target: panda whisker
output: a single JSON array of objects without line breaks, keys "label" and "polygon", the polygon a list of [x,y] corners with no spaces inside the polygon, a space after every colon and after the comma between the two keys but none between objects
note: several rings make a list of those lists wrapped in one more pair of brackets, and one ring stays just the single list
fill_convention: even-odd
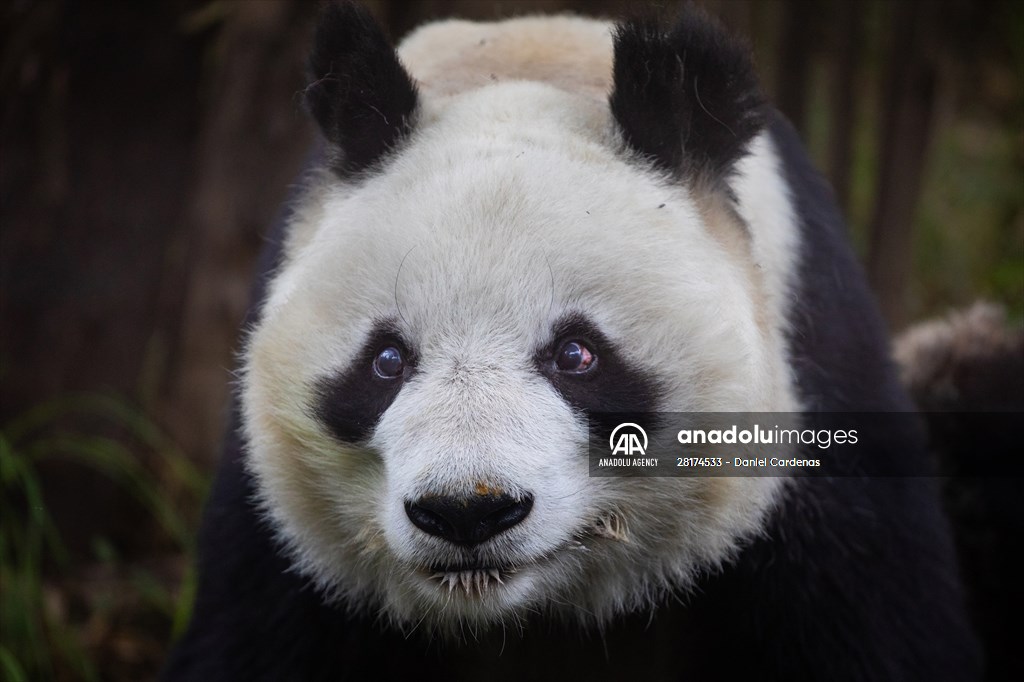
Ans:
[{"label": "panda whisker", "polygon": [[593,535],[607,539],[623,542],[629,542],[628,530],[625,519],[618,512],[610,511],[597,518],[592,530]]},{"label": "panda whisker", "polygon": [[584,486],[576,489],[575,490],[564,495],[557,496],[553,496],[552,499],[557,500],[563,500],[577,497],[585,492],[588,489]]},{"label": "panda whisker", "polygon": [[425,620],[431,614],[432,608],[427,608],[424,612],[422,616],[416,621],[412,628],[407,631],[408,632],[403,632],[404,637],[406,640],[410,639],[415,632]]},{"label": "panda whisker", "polygon": [[577,603],[573,601],[567,600],[551,599],[552,602],[563,606],[569,606],[595,619],[597,618],[596,614]]}]

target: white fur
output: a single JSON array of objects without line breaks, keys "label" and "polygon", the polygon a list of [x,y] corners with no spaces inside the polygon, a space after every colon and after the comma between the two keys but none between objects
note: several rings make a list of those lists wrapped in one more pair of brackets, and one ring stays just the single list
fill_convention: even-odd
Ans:
[{"label": "white fur", "polygon": [[[732,219],[702,209],[705,199],[625,158],[605,101],[547,83],[512,80],[425,98],[414,134],[383,172],[352,186],[327,177],[315,183],[296,216],[287,256],[246,351],[243,399],[249,466],[258,481],[261,499],[298,566],[329,593],[381,611],[399,624],[489,624],[542,608],[600,622],[689,586],[695,573],[726,561],[744,539],[757,532],[784,483],[779,479],[627,479],[588,477],[585,423],[533,367],[533,352],[551,340],[552,325],[568,312],[586,313],[635,365],[658,377],[669,391],[662,409],[684,411],[777,411],[797,409],[785,343],[793,261],[798,245],[788,194],[767,135],[758,140],[733,183],[751,238]],[[378,424],[367,448],[341,445],[313,417],[313,384],[348,367],[375,320],[393,317],[418,350],[421,364]],[[470,494],[479,484],[535,495],[534,509],[522,523],[495,537],[483,550],[497,563],[520,566],[503,584],[469,575],[478,589],[455,589],[457,578],[432,578],[425,567],[459,558],[458,550],[416,528],[406,516],[402,501],[433,493]],[[433,35],[421,28],[415,40],[445,44],[445,23]],[[574,19],[590,37],[605,24]]]},{"label": "white fur", "polygon": [[583,94],[598,100],[604,100],[612,85],[612,42],[609,27],[606,23],[573,16],[526,16],[490,23],[450,20],[425,25],[408,36],[399,48],[399,55],[426,95],[434,99],[509,80],[544,82],[574,93]]}]

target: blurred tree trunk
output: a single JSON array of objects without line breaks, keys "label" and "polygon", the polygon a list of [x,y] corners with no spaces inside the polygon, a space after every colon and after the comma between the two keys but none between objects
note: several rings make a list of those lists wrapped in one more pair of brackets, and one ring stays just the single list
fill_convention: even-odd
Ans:
[{"label": "blurred tree trunk", "polygon": [[936,13],[942,9],[940,4],[919,0],[909,0],[895,5],[880,128],[883,132],[879,156],[879,170],[874,213],[870,228],[870,243],[867,267],[870,282],[880,300],[882,310],[891,328],[900,329],[906,322],[906,292],[912,269],[913,222],[925,167],[925,160],[932,132],[932,113],[936,98],[937,68],[926,47],[926,38],[936,25]]},{"label": "blurred tree trunk", "polygon": [[[144,376],[156,321],[159,275],[166,251],[184,216],[182,196],[189,183],[188,159],[197,131],[195,105],[205,36],[184,34],[177,29],[180,16],[189,8],[189,0],[154,4],[126,3],[107,7],[53,1],[3,4],[0,14],[2,124],[0,128],[0,426],[31,408],[80,391],[112,391],[134,397]],[[66,546],[73,552],[91,553],[91,541],[99,535],[124,548],[153,542],[153,532],[131,495],[109,477],[90,469],[55,459],[40,465],[45,499]],[[73,431],[63,420],[45,423],[32,438]],[[108,436],[121,435],[115,428],[94,418],[80,428]]]},{"label": "blurred tree trunk", "polygon": [[778,56],[777,106],[789,119],[797,130],[802,134],[806,133],[806,109],[807,103],[808,67],[812,45],[811,34],[813,23],[813,12],[817,3],[809,0],[793,0],[781,6],[782,22]]},{"label": "blurred tree trunk", "polygon": [[210,56],[214,66],[205,85],[208,98],[202,120],[186,229],[178,246],[170,251],[178,257],[166,269],[161,297],[168,331],[174,335],[165,372],[166,382],[162,399],[165,418],[177,441],[207,464],[213,464],[224,426],[231,372],[236,366],[240,323],[248,304],[253,268],[265,233],[311,145],[310,129],[301,110],[300,86],[309,8],[303,3],[251,2],[229,4],[220,36]]},{"label": "blurred tree trunk", "polygon": [[833,31],[835,50],[831,88],[831,106],[832,124],[830,128],[830,142],[828,160],[829,175],[836,193],[837,200],[844,213],[848,213],[854,130],[856,118],[858,67],[863,51],[862,44],[864,39],[863,22],[864,3],[860,0],[838,0],[833,17]]}]

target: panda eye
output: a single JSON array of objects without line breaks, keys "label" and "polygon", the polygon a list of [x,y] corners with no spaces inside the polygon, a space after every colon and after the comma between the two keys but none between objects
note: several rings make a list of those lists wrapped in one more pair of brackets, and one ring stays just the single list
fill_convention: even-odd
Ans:
[{"label": "panda eye", "polygon": [[405,364],[401,351],[392,345],[381,350],[375,358],[373,364],[373,368],[377,376],[386,379],[393,379],[401,376],[404,372]]},{"label": "panda eye", "polygon": [[577,374],[585,373],[593,368],[597,359],[596,355],[581,341],[572,340],[562,344],[555,357],[555,364],[558,370],[568,373]]}]

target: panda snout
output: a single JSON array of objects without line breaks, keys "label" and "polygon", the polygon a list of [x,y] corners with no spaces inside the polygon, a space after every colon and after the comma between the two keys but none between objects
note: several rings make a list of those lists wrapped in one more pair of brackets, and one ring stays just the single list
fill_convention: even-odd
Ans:
[{"label": "panda snout", "polygon": [[457,545],[469,547],[476,546],[522,522],[529,514],[533,506],[533,496],[528,493],[518,499],[506,494],[492,495],[478,495],[461,498],[438,496],[424,497],[414,502],[406,501],[405,510],[413,524],[428,534],[443,538]]}]

